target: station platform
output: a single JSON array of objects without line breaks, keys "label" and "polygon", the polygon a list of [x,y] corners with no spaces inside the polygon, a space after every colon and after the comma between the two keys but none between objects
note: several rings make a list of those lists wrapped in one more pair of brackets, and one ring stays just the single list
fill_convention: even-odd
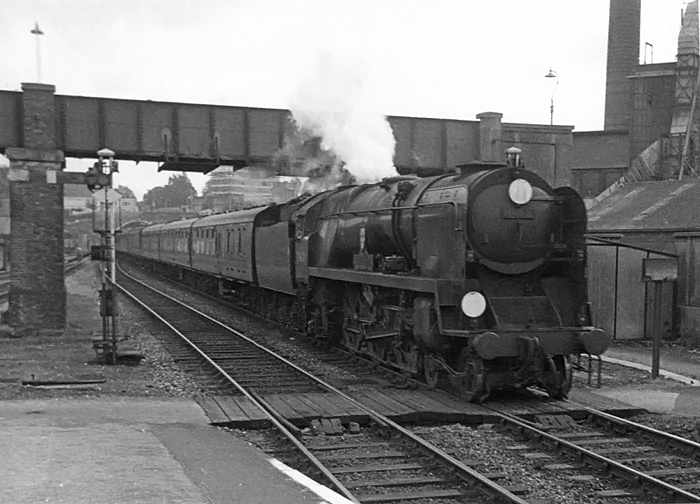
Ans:
[{"label": "station platform", "polygon": [[[266,426],[262,418],[255,418],[251,408],[235,408],[235,398],[210,398],[199,403],[187,398],[116,398],[110,397],[64,398],[0,401],[0,482],[0,503],[16,504],[53,503],[113,503],[128,504],[173,503],[201,504],[238,503],[301,504],[319,503],[346,504],[348,500],[324,486],[316,483],[213,424],[251,428]],[[419,401],[410,391],[393,390],[390,397],[377,392],[357,392],[366,400],[374,401],[377,410],[400,420],[426,420],[475,422],[488,421],[489,409],[480,406],[461,403],[443,393],[431,391]],[[276,407],[287,404],[286,415],[296,406],[305,417],[297,423],[324,415],[362,422],[365,413],[349,405],[337,404],[324,413],[320,407],[323,398],[266,397]],[[565,413],[565,403],[554,402],[548,405],[522,404],[513,408],[513,413],[525,415]],[[614,400],[604,400],[600,405],[624,413],[631,408]],[[248,411],[247,419],[240,416],[242,411]],[[575,416],[575,408],[569,407],[569,413]],[[235,410],[240,417],[231,420]]]},{"label": "station platform", "polygon": [[155,503],[220,504],[228,503],[305,504],[328,502],[334,504],[348,503],[347,499],[297,473],[225,431],[212,426],[200,407],[191,399],[88,398],[0,401],[0,504],[66,503],[145,504]]},{"label": "station platform", "polygon": [[[257,428],[266,425],[242,402],[229,397],[202,400],[156,397],[124,397],[107,395],[99,397],[60,397],[48,399],[0,399],[0,504],[70,503],[140,504],[163,503],[213,504],[234,503],[299,504],[317,503],[347,504],[347,499],[299,474],[215,425]],[[486,408],[461,402],[435,391],[418,398],[415,391],[392,389],[372,397],[376,410],[398,420],[483,422],[492,413]],[[90,270],[86,268],[81,275],[67,279],[69,320],[74,334],[100,326],[96,289]],[[652,405],[647,387],[631,391],[574,389],[572,399],[622,416]],[[365,413],[343,404],[324,403],[323,397],[267,397],[270,403],[296,410],[300,425],[314,416],[347,417],[347,421],[361,421]],[[536,414],[577,413],[564,403],[543,405],[519,403],[510,412],[527,418]],[[684,390],[676,392],[686,405],[700,405],[700,398]],[[52,358],[67,358],[62,354],[56,355],[59,345],[41,352],[53,352]],[[28,353],[20,359],[29,362],[34,354]],[[671,402],[677,409],[681,399]],[[664,405],[672,400],[664,396]]]}]

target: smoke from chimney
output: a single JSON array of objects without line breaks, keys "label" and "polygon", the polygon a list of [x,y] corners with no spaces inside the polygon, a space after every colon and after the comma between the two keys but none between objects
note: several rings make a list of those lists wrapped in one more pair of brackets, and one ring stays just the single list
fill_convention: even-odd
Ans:
[{"label": "smoke from chimney", "polygon": [[[306,76],[290,100],[290,109],[298,129],[309,138],[320,138],[320,151],[335,160],[324,169],[312,163],[310,172],[304,174],[316,178],[324,174],[330,177],[335,185],[354,179],[358,183],[377,182],[387,177],[396,176],[397,172],[393,164],[395,141],[392,130],[385,116],[379,112],[363,85],[362,65],[352,58],[335,56],[327,52],[321,54],[315,69]],[[351,177],[343,176],[344,171],[350,172]]]}]

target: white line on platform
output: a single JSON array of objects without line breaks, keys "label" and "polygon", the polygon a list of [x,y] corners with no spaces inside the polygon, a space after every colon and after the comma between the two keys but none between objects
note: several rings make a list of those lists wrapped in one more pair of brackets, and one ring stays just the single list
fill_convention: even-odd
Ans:
[{"label": "white line on platform", "polygon": [[353,502],[327,487],[318,483],[296,470],[276,459],[270,458],[269,461],[272,465],[289,477],[312,491],[324,500],[323,502],[330,504],[354,504]]}]

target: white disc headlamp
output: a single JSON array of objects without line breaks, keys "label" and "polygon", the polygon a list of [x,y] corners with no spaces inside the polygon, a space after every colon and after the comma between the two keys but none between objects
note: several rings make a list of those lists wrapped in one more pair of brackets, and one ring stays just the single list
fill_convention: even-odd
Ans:
[{"label": "white disc headlamp", "polygon": [[461,308],[464,314],[469,317],[474,318],[481,316],[486,311],[486,300],[484,296],[478,292],[472,291],[464,295],[461,301]]},{"label": "white disc headlamp", "polygon": [[533,189],[530,183],[523,179],[516,179],[511,182],[508,188],[508,195],[512,202],[518,205],[523,205],[529,202],[533,195]]}]

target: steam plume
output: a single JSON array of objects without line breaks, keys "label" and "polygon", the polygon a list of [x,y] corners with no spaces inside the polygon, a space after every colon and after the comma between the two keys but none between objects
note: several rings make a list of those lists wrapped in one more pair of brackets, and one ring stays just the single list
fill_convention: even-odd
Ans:
[{"label": "steam plume", "polygon": [[379,112],[363,87],[361,65],[349,58],[343,58],[342,62],[328,53],[322,53],[314,72],[308,74],[291,100],[290,107],[297,126],[305,135],[321,138],[320,150],[332,153],[336,161],[327,171],[331,178],[340,180],[339,174],[346,169],[358,183],[377,182],[384,178],[397,175],[393,162],[395,140],[390,126],[384,115]]}]

